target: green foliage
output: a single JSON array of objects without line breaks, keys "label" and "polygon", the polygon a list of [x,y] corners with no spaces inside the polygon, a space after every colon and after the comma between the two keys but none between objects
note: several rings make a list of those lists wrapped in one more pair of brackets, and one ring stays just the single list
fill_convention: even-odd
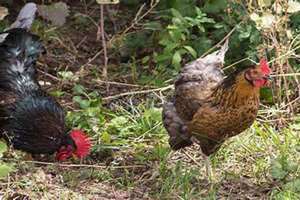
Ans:
[{"label": "green foliage", "polygon": [[[5,178],[9,173],[14,171],[14,170],[13,166],[7,163],[0,161],[0,179]],[[0,141],[0,160],[3,156],[3,152],[4,154],[7,150],[7,146],[4,142]]]},{"label": "green foliage", "polygon": [[204,25],[209,23],[212,24],[216,22],[211,18],[207,17],[207,15],[200,10],[197,6],[195,9],[196,17],[185,17],[178,11],[174,9],[171,9],[172,17],[172,23],[166,27],[166,32],[163,32],[160,39],[159,44],[163,47],[163,51],[159,54],[155,53],[154,58],[155,62],[162,68],[171,64],[175,69],[179,70],[183,56],[186,55],[191,55],[194,60],[197,56],[197,52],[192,46],[190,39],[195,37],[196,34],[200,34],[206,31]]},{"label": "green foliage", "polygon": [[298,168],[298,164],[290,160],[285,156],[281,155],[280,157],[272,161],[271,166],[271,174],[274,179],[283,180],[291,173],[296,172]]},{"label": "green foliage", "polygon": [[[160,137],[164,134],[161,122],[161,109],[153,107],[153,104],[146,106],[142,104],[136,107],[132,107],[130,111],[120,108],[119,112],[111,113],[101,106],[101,99],[96,92],[89,92],[81,85],[75,85],[73,89],[74,96],[73,101],[79,108],[79,110],[75,112],[68,112],[67,117],[70,127],[77,127],[85,130],[96,137],[102,147],[109,148],[124,146],[135,146],[138,139],[142,140],[146,138]],[[100,147],[96,145],[95,149],[100,148]]]},{"label": "green foliage", "polygon": [[[143,84],[152,84],[159,85],[163,84],[163,80],[157,79],[171,79],[176,74],[183,64],[196,59],[218,42],[236,26],[236,30],[230,38],[230,46],[229,51],[226,55],[226,65],[247,57],[257,61],[257,48],[262,42],[260,33],[257,29],[254,22],[250,21],[241,22],[245,15],[244,7],[240,4],[236,2],[228,1],[228,3],[218,0],[212,0],[201,3],[191,0],[186,0],[180,1],[176,0],[168,1],[161,0],[157,9],[160,10],[144,23],[142,29],[128,34],[122,39],[123,42],[116,46],[121,55],[125,62],[131,61],[130,65],[135,66],[137,74],[134,79],[136,81],[139,76],[139,82]],[[248,65],[253,63],[248,62],[244,62],[243,65]]]},{"label": "green foliage", "polygon": [[113,115],[110,121],[108,122],[103,130],[103,133],[107,134],[106,138],[108,138],[107,141],[113,141],[113,144],[118,145],[139,145],[135,143],[138,139],[142,140],[146,138],[160,137],[163,133],[163,129],[161,123],[161,109],[153,107],[146,107],[143,105],[141,105],[130,112],[122,109],[118,114]]},{"label": "green foliage", "polygon": [[227,6],[228,5],[228,1],[226,0],[207,0],[209,1],[205,1],[205,3],[203,7],[204,12],[211,13],[219,13],[223,11]]},{"label": "green foliage", "polygon": [[75,85],[73,89],[75,95],[73,98],[73,102],[77,104],[80,108],[81,109],[77,112],[68,112],[67,118],[71,126],[74,127],[82,128],[88,131],[89,132],[94,132],[94,133],[100,130],[100,129],[103,125],[105,121],[103,114],[103,108],[102,110],[101,100],[97,92],[92,92],[88,93],[85,88],[81,85]]}]

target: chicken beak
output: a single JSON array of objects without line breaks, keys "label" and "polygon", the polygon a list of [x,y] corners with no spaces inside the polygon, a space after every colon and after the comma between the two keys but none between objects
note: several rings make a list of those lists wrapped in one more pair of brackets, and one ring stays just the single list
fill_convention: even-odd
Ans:
[{"label": "chicken beak", "polygon": [[76,160],[77,156],[73,153],[72,152],[72,157],[75,161]]}]

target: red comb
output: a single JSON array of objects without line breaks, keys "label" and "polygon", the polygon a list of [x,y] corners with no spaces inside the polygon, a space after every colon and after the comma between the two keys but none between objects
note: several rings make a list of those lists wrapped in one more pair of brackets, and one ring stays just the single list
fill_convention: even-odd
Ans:
[{"label": "red comb", "polygon": [[72,130],[70,134],[75,143],[77,148],[75,152],[74,151],[75,155],[79,158],[83,158],[86,157],[89,153],[91,148],[91,144],[90,140],[85,134],[85,133],[80,130]]},{"label": "red comb", "polygon": [[271,70],[268,64],[266,59],[264,58],[263,57],[260,61],[260,66],[262,71],[265,75],[269,75],[271,72]]}]

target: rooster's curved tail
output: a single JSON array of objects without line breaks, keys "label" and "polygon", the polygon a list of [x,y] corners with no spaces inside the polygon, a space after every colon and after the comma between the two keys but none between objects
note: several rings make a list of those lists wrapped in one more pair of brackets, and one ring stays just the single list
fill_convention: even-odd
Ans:
[{"label": "rooster's curved tail", "polygon": [[35,16],[35,13],[37,9],[36,4],[32,3],[27,3],[21,10],[18,16],[16,21],[4,32],[0,34],[0,89],[6,91],[21,95],[27,94],[35,90],[39,89],[39,85],[36,78],[36,73],[35,64],[40,53],[44,52],[45,50],[38,36],[30,33],[28,31],[32,24]]}]

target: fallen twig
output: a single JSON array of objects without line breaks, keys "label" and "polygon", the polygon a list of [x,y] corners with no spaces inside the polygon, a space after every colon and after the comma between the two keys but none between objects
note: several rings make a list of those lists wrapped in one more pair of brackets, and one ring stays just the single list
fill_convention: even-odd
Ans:
[{"label": "fallen twig", "polygon": [[[105,36],[104,25],[104,5],[101,4],[100,7],[100,26],[99,26],[97,36],[99,32],[100,30],[101,32],[101,36],[103,51],[104,57],[104,61],[103,76],[106,80],[107,78],[108,62],[107,49]],[[98,36],[97,37],[97,39],[99,39]]]},{"label": "fallen twig", "polygon": [[184,150],[182,152],[195,163],[198,167],[202,168],[204,165],[200,163],[194,158]]},{"label": "fallen twig", "polygon": [[269,75],[272,77],[282,77],[295,76],[300,76],[300,73],[288,73],[284,74],[279,74]]},{"label": "fallen twig", "polygon": [[125,83],[112,81],[105,81],[99,80],[95,80],[96,83],[105,84],[118,85],[122,86],[135,87],[146,88],[150,88],[153,86],[146,86],[134,84]]},{"label": "fallen twig", "polygon": [[106,97],[102,99],[102,100],[106,101],[119,98],[125,96],[140,94],[144,94],[154,92],[161,91],[170,90],[168,89],[172,89],[175,87],[172,85],[170,85],[165,87],[153,89],[144,90],[136,91],[127,92],[116,95]]},{"label": "fallen twig", "polygon": [[12,159],[3,159],[9,161],[13,161],[18,162],[18,161],[26,163],[30,163],[42,165],[47,165],[63,167],[72,167],[76,168],[79,167],[96,168],[105,169],[109,168],[118,169],[123,169],[140,168],[144,168],[148,166],[142,165],[138,165],[116,166],[98,165],[80,164],[70,164],[54,163],[50,162],[34,161],[28,161]]}]

